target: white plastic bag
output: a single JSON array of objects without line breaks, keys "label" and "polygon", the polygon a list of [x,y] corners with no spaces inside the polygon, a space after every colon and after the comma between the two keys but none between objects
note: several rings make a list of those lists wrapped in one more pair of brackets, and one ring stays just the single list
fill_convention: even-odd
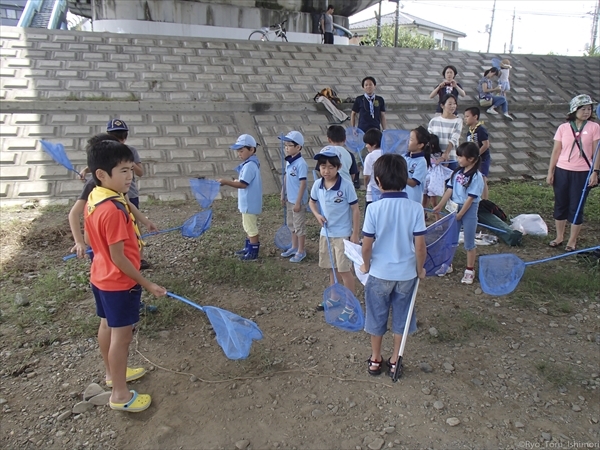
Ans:
[{"label": "white plastic bag", "polygon": [[519,231],[524,235],[529,234],[531,235],[548,236],[548,228],[546,224],[540,215],[536,214],[522,214],[512,219],[511,220],[511,229]]}]

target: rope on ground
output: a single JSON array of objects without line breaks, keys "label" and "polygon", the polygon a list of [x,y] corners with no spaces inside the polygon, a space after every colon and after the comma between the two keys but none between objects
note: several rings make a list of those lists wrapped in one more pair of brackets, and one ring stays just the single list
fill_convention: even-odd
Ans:
[{"label": "rope on ground", "polygon": [[139,332],[135,333],[135,350],[146,362],[159,369],[171,373],[188,377],[194,376],[199,381],[209,384],[227,383],[232,381],[241,380],[245,380],[262,379],[276,375],[288,373],[303,373],[311,376],[323,378],[332,378],[339,381],[348,382],[359,382],[373,384],[390,388],[393,387],[384,383],[372,380],[366,380],[351,378],[344,378],[331,375],[327,375],[316,373],[315,372],[318,365],[309,368],[301,369],[291,369],[278,371],[268,375],[264,375],[248,377],[232,377],[222,380],[209,380],[203,379],[190,372],[181,372],[161,366],[148,358],[139,350],[139,342],[138,338]]}]

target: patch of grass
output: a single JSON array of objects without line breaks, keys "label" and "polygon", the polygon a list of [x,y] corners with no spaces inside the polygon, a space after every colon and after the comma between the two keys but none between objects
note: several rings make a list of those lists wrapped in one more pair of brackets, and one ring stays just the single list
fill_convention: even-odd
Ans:
[{"label": "patch of grass", "polygon": [[292,282],[292,278],[289,274],[287,269],[281,266],[278,261],[271,258],[263,258],[259,261],[250,263],[241,261],[236,258],[213,254],[204,257],[198,261],[198,270],[196,274],[202,282],[211,284],[226,285],[229,287],[242,287],[260,292],[275,290],[287,286]]},{"label": "patch of grass", "polygon": [[495,319],[477,314],[469,310],[463,310],[457,313],[453,311],[448,315],[440,314],[437,321],[433,323],[438,332],[438,337],[431,340],[440,342],[461,341],[467,339],[472,333],[493,332],[497,332],[499,328]]},{"label": "patch of grass", "polygon": [[544,361],[543,360],[537,362],[535,366],[539,373],[551,383],[558,387],[564,387],[580,382],[580,375],[569,366],[563,367],[556,363]]}]

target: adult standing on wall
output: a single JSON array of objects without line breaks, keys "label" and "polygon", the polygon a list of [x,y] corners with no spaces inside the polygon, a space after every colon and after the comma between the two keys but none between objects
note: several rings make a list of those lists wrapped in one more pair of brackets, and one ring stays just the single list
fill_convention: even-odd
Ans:
[{"label": "adult standing on wall", "polygon": [[585,94],[574,97],[571,101],[566,123],[559,126],[554,137],[554,144],[547,176],[547,183],[553,186],[555,200],[554,207],[554,215],[556,231],[556,238],[549,243],[550,247],[560,247],[563,241],[567,222],[571,224],[569,238],[564,251],[570,252],[575,250],[579,233],[583,222],[583,212],[589,188],[597,185],[600,174],[600,158],[594,159],[594,154],[600,141],[600,125],[594,121],[592,108],[593,102],[590,96]]},{"label": "adult standing on wall", "polygon": [[329,5],[326,12],[322,14],[320,22],[324,40],[324,44],[334,44],[333,25],[333,17],[334,7],[331,5]]}]

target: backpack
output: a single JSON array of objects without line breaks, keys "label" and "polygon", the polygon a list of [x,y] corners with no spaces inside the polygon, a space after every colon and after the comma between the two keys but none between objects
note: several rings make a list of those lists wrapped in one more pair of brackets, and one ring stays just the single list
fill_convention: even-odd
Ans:
[{"label": "backpack", "polygon": [[496,216],[503,221],[506,222],[508,218],[505,212],[497,205],[489,200],[482,199],[479,203],[479,208]]},{"label": "backpack", "polygon": [[335,104],[339,104],[342,102],[341,101],[337,94],[333,89],[329,87],[325,87],[317,93],[313,99],[315,102],[318,97],[323,96]]}]

